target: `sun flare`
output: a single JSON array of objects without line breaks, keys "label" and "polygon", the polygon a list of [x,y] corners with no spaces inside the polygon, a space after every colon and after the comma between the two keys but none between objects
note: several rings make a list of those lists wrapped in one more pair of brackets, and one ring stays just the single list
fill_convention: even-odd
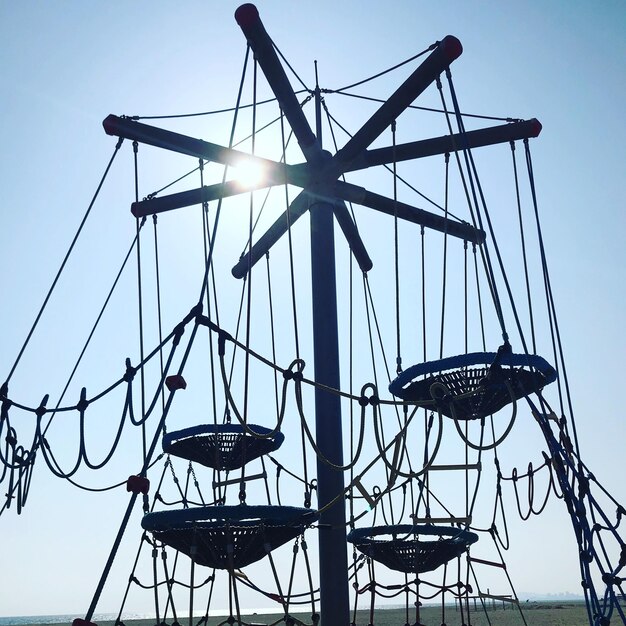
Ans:
[{"label": "sun flare", "polygon": [[250,189],[254,188],[262,182],[265,176],[265,172],[263,166],[256,162],[245,160],[242,161],[232,168],[232,173],[233,179],[239,183],[243,188]]}]

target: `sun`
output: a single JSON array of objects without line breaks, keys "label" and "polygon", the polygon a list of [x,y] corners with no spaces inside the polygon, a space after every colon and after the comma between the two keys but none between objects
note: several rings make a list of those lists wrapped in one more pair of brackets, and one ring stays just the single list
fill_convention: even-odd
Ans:
[{"label": "sun", "polygon": [[232,178],[244,189],[254,189],[262,183],[265,177],[265,168],[257,162],[246,160],[242,160],[237,165],[233,166],[231,170]]}]

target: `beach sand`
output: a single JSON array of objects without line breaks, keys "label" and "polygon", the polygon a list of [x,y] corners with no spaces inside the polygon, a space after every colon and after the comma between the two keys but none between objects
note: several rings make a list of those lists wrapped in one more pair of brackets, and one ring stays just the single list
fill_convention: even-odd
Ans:
[{"label": "beach sand", "polygon": [[[420,621],[423,626],[441,626],[443,622],[448,626],[459,626],[466,624],[473,626],[486,626],[490,623],[494,626],[523,626],[524,623],[516,607],[509,606],[504,610],[500,607],[488,610],[488,618],[482,610],[471,610],[468,621],[466,612],[462,614],[452,606],[447,606],[443,617],[441,607],[425,607],[420,610]],[[528,626],[588,626],[587,612],[583,603],[571,602],[555,603],[532,602],[521,605]],[[373,626],[405,626],[407,623],[405,611],[400,609],[376,609]],[[275,614],[255,614],[242,617],[242,626],[268,626],[285,624],[284,616]],[[132,619],[123,622],[125,626],[155,626],[155,619]],[[370,624],[368,611],[358,611],[355,626],[366,626]],[[310,615],[306,613],[294,614],[294,626],[312,623]],[[218,626],[230,624],[227,617],[209,617],[206,626]],[[100,621],[97,626],[115,626],[115,621]],[[189,619],[179,616],[180,626],[189,626]],[[409,626],[415,626],[415,613],[409,615]],[[20,626],[59,626],[57,624],[22,625]],[[195,617],[191,626],[196,626],[201,618]],[[167,626],[172,626],[173,620],[170,616],[166,621]]]}]

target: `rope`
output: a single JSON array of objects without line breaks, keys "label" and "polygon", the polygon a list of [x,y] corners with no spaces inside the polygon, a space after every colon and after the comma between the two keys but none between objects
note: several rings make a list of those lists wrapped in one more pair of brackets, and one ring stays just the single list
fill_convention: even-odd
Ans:
[{"label": "rope", "polygon": [[[234,107],[208,111],[182,114],[155,115],[145,116],[147,115],[139,116],[140,115],[129,116],[129,119],[137,121],[141,120],[156,119],[172,119],[193,117],[213,115],[233,112],[237,110],[252,108],[255,104],[245,104]],[[277,101],[276,98],[268,98],[270,99],[263,100],[257,103],[257,105],[261,105]],[[307,90],[301,90],[294,93],[299,94]]]},{"label": "rope", "polygon": [[[477,194],[474,178],[476,172],[470,165],[471,151],[463,146],[462,150],[467,174],[467,178],[460,161],[459,150],[455,149],[454,153],[472,220],[472,224],[484,230]],[[508,340],[502,308],[498,292],[493,269],[488,248],[486,244],[480,247],[496,312],[504,340]],[[446,74],[451,95],[456,122],[460,133],[465,133],[463,120],[460,114],[460,109],[453,85],[450,71],[448,67]],[[441,82],[438,78],[437,86],[444,110],[447,112],[447,106],[443,92]],[[453,134],[452,126],[450,121],[449,114],[446,112],[446,120],[450,134]],[[489,218],[488,223],[490,227],[490,233],[493,239],[493,231]]]},{"label": "rope", "polygon": [[[161,294],[160,277],[159,252],[158,238],[157,219],[157,214],[153,214],[153,221],[154,248],[155,254],[155,271],[157,315],[158,331],[159,343],[163,341],[162,320]],[[163,378],[164,364],[162,350],[159,350],[159,362],[161,379]],[[165,397],[163,392],[161,395],[161,402],[163,408],[165,404]]]},{"label": "rope", "polygon": [[446,301],[447,271],[447,259],[448,237],[447,227],[448,221],[448,212],[449,170],[449,153],[445,154],[445,174],[444,197],[444,214],[445,224],[443,236],[443,241],[442,292],[441,315],[439,359],[443,358],[444,336]]},{"label": "rope", "polygon": [[[143,362],[144,358],[144,339],[143,316],[142,277],[141,252],[140,227],[140,219],[136,217],[136,237],[137,243],[136,247],[137,269],[138,318],[139,334],[139,341],[140,361]],[[145,424],[145,373],[143,367],[140,367],[140,374],[141,400],[142,422],[141,426],[142,436],[142,451],[144,462],[146,458],[146,445],[147,447]],[[138,153],[138,142],[133,140],[134,183],[135,191],[135,202],[139,201]]]},{"label": "rope", "polygon": [[[529,144],[526,139],[524,143],[527,168],[535,218],[542,265],[544,276],[544,282],[547,299],[547,303],[550,314],[551,330],[554,323],[553,347],[554,345],[555,355],[558,348],[560,366],[559,371],[560,375],[558,381],[562,378],[565,389],[569,413],[572,423],[572,427],[574,438],[574,443],[578,455],[579,453],[579,444],[572,403],[568,376],[564,360],[563,348],[561,340],[559,327],[556,315],[556,310],[549,276],[542,231],[540,223],[533,167]],[[564,414],[560,390],[560,381],[559,384],[559,393],[561,401],[561,413]]]},{"label": "rope", "polygon": [[532,353],[535,354],[537,353],[532,302],[529,276],[526,247],[522,215],[520,194],[517,165],[515,146],[515,141],[510,142],[514,178],[516,199],[520,232],[524,270],[524,274],[526,287],[526,293],[528,305],[532,347]]},{"label": "rope", "polygon": [[400,314],[400,287],[399,264],[399,242],[398,225],[397,202],[397,172],[396,149],[396,130],[397,124],[395,119],[391,125],[392,136],[393,158],[392,170],[393,172],[393,191],[394,213],[394,256],[395,278],[396,332],[396,372],[399,374],[402,370],[401,345]]},{"label": "rope", "polygon": [[340,93],[344,91],[361,85],[376,79],[393,71],[419,58],[429,52],[433,50],[438,46],[438,42],[436,42],[427,48],[411,57],[393,66],[374,75],[338,89],[334,90],[323,90],[328,93]]},{"label": "rope", "polygon": [[107,177],[114,160],[123,142],[121,137],[115,146],[114,151],[107,165],[90,203],[83,217],[75,235],[64,258],[32,326],[5,381],[4,386],[8,385],[36,328],[60,277],[88,218],[103,185]]},{"label": "rope", "polygon": [[[122,521],[117,535],[115,539],[91,603],[85,617],[86,621],[91,621],[93,615],[107,578],[114,561],[118,549],[124,534],[138,494],[133,493],[131,497]],[[160,438],[163,427],[175,395],[176,390],[172,390],[169,394],[165,409],[155,432],[150,446],[147,452],[140,475],[145,476],[152,456]],[[178,370],[178,375],[182,375],[185,366],[189,356],[198,328],[198,323],[194,326]]]},{"label": "rope", "polygon": [[[495,121],[501,121],[510,123],[524,121],[518,118],[495,116],[467,113],[461,112],[460,115],[465,118],[488,120]],[[322,92],[341,95],[378,103],[383,104],[387,101],[386,100],[357,94],[353,94],[338,90],[334,91],[332,90],[322,89]],[[446,113],[445,109],[441,109],[410,104],[405,108],[427,112],[440,113],[444,114]]]}]

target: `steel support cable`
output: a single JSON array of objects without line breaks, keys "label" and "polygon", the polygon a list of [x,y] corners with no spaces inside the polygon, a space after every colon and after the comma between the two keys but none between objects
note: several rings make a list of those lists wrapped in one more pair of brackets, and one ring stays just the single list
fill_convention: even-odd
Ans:
[{"label": "steel support cable", "polygon": [[521,202],[515,145],[514,141],[510,142],[513,169],[515,186],[515,191],[518,214],[524,271],[527,298],[529,313],[529,320],[532,344],[532,353],[537,354],[533,310],[530,283],[527,256],[525,236],[523,223]]},{"label": "steel support cable", "polygon": [[37,326],[62,273],[94,205],[96,200],[105,181],[115,158],[123,142],[121,137],[115,146],[114,151],[106,167],[103,175],[85,213],[55,277],[41,307],[10,371],[3,386],[6,387],[10,381]]},{"label": "steel support cable", "polygon": [[[136,235],[137,243],[136,248],[137,270],[138,318],[140,360],[142,363],[144,359],[144,332],[142,275],[140,225],[140,219],[136,217]],[[142,453],[145,462],[147,441],[146,443],[145,416],[145,374],[143,366],[139,368],[140,380],[141,416],[142,446]],[[135,139],[132,144],[133,148],[134,180],[135,202],[139,201],[138,149],[138,143]]]},{"label": "steel support cable", "polygon": [[[130,498],[126,511],[124,515],[117,535],[115,539],[94,595],[85,617],[87,621],[91,620],[116,555],[136,501],[138,494],[133,493]],[[165,409],[157,426],[143,466],[139,475],[145,476],[150,462],[160,438],[164,423],[171,407],[176,391],[172,390],[169,394]],[[197,333],[198,325],[196,322],[193,327],[189,340],[179,366],[177,374],[182,375],[185,366],[189,357],[190,351]]]},{"label": "steel support cable", "polygon": [[[481,211],[476,188],[475,179],[477,175],[469,148],[460,147],[465,163],[468,182],[462,168],[458,149],[454,151],[471,215],[472,224],[484,230]],[[488,279],[493,300],[504,341],[509,341],[501,303],[498,292],[495,274],[486,241],[480,248]],[[460,109],[452,81],[450,69],[448,67],[446,74],[450,91],[455,119],[460,134],[465,134],[465,129],[463,120],[460,114]],[[437,79],[437,85],[443,106],[446,111],[446,119],[450,134],[453,134],[452,128],[440,79]],[[488,212],[486,216],[496,253],[499,259],[499,254]],[[486,210],[486,206],[482,207]]]},{"label": "steel support cable", "polygon": [[[548,301],[548,305],[554,319],[554,329],[556,333],[556,344],[558,348],[559,357],[561,365],[561,372],[565,389],[567,402],[572,425],[575,446],[578,454],[580,450],[572,403],[568,376],[565,364],[563,349],[552,290],[550,281],[543,237],[539,215],[538,205],[532,160],[528,139],[524,141],[527,169],[537,229],[537,233],[544,276],[544,281]],[[563,408],[561,405],[562,414],[564,414]]]}]

